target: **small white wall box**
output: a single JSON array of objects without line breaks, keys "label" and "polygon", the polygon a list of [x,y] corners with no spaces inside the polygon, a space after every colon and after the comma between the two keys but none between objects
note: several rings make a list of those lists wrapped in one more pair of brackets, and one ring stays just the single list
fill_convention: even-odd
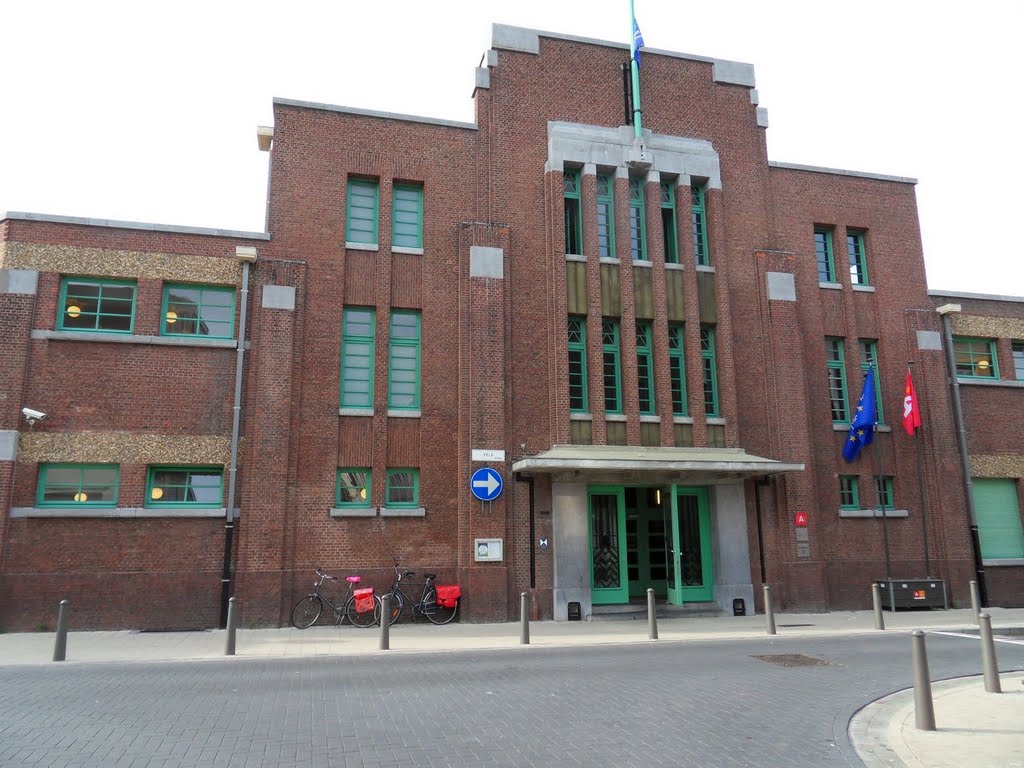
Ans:
[{"label": "small white wall box", "polygon": [[498,538],[496,539],[475,539],[474,550],[474,557],[476,561],[499,561],[503,560],[503,539]]}]

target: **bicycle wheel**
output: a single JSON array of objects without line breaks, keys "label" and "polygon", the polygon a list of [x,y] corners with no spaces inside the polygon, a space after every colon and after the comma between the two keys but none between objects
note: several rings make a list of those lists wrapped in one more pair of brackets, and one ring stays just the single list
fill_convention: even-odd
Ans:
[{"label": "bicycle wheel", "polygon": [[387,594],[389,598],[389,625],[393,625],[398,619],[405,607],[405,596],[400,590],[396,589]]},{"label": "bicycle wheel", "polygon": [[291,614],[291,622],[292,626],[298,629],[305,629],[313,625],[319,618],[323,607],[322,602],[318,595],[311,594],[300,600],[295,606]]},{"label": "bicycle wheel", "polygon": [[350,597],[345,606],[345,615],[349,622],[358,627],[365,628],[372,626],[380,621],[381,603],[379,596],[374,595],[374,606],[373,610],[360,613],[355,610],[355,596]]},{"label": "bicycle wheel", "polygon": [[449,623],[455,617],[458,607],[458,599],[456,599],[454,607],[446,607],[437,602],[437,592],[435,587],[430,586],[425,593],[423,602],[424,608],[424,613],[429,621],[434,624],[441,625]]}]

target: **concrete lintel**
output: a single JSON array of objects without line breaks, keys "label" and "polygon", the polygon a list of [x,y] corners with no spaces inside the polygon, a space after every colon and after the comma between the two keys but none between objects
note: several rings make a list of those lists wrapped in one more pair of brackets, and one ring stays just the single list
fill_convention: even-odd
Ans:
[{"label": "concrete lintel", "polygon": [[292,311],[295,309],[295,289],[293,286],[271,285],[263,286],[262,299],[262,307],[266,309],[281,309]]},{"label": "concrete lintel", "polygon": [[187,337],[141,335],[83,331],[65,331],[33,329],[30,334],[32,339],[137,344],[198,347],[207,347],[229,349],[237,349],[237,340],[231,339],[210,339]]},{"label": "concrete lintel", "polygon": [[[24,507],[10,509],[11,518],[181,518],[224,518],[226,513],[226,508],[123,508],[119,507],[109,508],[46,508]],[[236,510],[236,520],[240,510]]]},{"label": "concrete lintel", "polygon": [[425,517],[426,511],[424,507],[414,508],[395,508],[381,507],[379,511],[382,517]]},{"label": "concrete lintel", "polygon": [[362,508],[332,508],[330,511],[331,518],[353,517],[357,518],[376,517],[378,510],[376,507],[366,507]]},{"label": "concrete lintel", "polygon": [[[849,510],[841,509],[839,512],[839,517],[844,518],[880,518],[884,516],[882,510],[876,509],[867,509]],[[905,518],[909,517],[909,511],[905,509],[885,509],[884,518]]]},{"label": "concrete lintel", "polygon": [[38,280],[38,272],[34,270],[16,269],[0,269],[0,294],[12,294],[33,295],[37,294]]}]

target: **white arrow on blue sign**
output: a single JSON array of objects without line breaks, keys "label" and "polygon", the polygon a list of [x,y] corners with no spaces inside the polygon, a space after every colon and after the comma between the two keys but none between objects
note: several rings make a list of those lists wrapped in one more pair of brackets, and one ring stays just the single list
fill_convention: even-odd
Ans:
[{"label": "white arrow on blue sign", "polygon": [[483,501],[491,501],[497,498],[501,493],[503,489],[503,481],[501,475],[493,469],[487,467],[483,467],[474,472],[471,478],[470,489],[473,495],[477,498]]}]

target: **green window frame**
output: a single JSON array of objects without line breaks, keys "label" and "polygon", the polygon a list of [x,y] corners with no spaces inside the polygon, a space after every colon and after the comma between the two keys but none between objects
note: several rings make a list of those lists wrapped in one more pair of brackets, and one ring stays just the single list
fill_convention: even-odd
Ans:
[{"label": "green window frame", "polygon": [[993,339],[965,337],[953,337],[953,344],[956,372],[957,378],[998,379],[999,375],[995,343]]},{"label": "green window frame", "polygon": [[390,322],[388,389],[388,409],[407,410],[416,410],[420,408],[421,386],[421,317],[419,312],[397,311],[391,313]]},{"label": "green window frame", "polygon": [[565,225],[565,254],[583,255],[583,234],[581,196],[581,175],[579,169],[568,168],[563,171],[563,179],[564,219]]},{"label": "green window frame", "polygon": [[614,177],[610,174],[598,174],[596,180],[597,196],[598,254],[601,258],[607,257],[614,258],[616,254],[615,243],[614,202]]},{"label": "green window frame", "polygon": [[686,390],[685,358],[685,338],[683,325],[669,325],[669,359],[673,415],[685,417],[689,415]]},{"label": "green window frame", "polygon": [[860,355],[860,369],[865,374],[873,365],[875,373],[873,379],[877,424],[885,424],[880,371],[878,356],[878,342],[874,339],[858,339]]},{"label": "green window frame", "polygon": [[845,368],[844,347],[843,339],[837,337],[825,337],[827,376],[831,415],[833,424],[849,424],[848,394]]},{"label": "green window frame", "polygon": [[209,507],[218,508],[223,506],[223,466],[149,466],[147,473],[147,481],[145,505],[148,508],[182,508]]},{"label": "green window frame", "polygon": [[423,190],[422,186],[406,185],[395,185],[393,189],[392,234],[392,247],[423,249]]},{"label": "green window frame", "polygon": [[858,489],[858,480],[857,476],[839,475],[839,489],[840,509],[847,510],[855,510],[860,508]]},{"label": "green window frame", "polygon": [[982,559],[1024,559],[1024,525],[1022,521],[1017,479],[974,477],[972,481],[974,505],[976,510]]},{"label": "green window frame", "polygon": [[37,484],[36,506],[42,508],[114,508],[117,502],[119,483],[119,464],[44,463],[39,465]]},{"label": "green window frame", "polygon": [[639,413],[645,415],[655,415],[654,371],[652,342],[652,328],[650,323],[638,323],[636,329],[637,367],[638,379]]},{"label": "green window frame", "polygon": [[410,468],[387,469],[385,506],[389,508],[416,508],[420,507],[419,498],[419,470]]},{"label": "green window frame", "polygon": [[379,186],[378,181],[350,178],[347,185],[346,206],[346,242],[375,245],[379,242],[378,226],[379,214]]},{"label": "green window frame", "polygon": [[893,486],[893,476],[879,476],[877,475],[873,477],[877,508],[885,510],[891,510],[895,509]]},{"label": "green window frame", "polygon": [[586,337],[586,325],[585,318],[579,317],[568,317],[568,332],[569,400],[570,412],[579,413],[588,412],[587,366]]},{"label": "green window frame", "polygon": [[372,476],[370,468],[366,467],[357,468],[347,467],[337,469],[335,504],[337,508],[367,508],[371,506]]},{"label": "green window frame", "polygon": [[135,281],[110,280],[97,278],[62,277],[59,300],[58,330],[115,333],[132,333],[134,325],[137,285]]},{"label": "green window frame", "polygon": [[817,226],[814,230],[814,238],[818,279],[822,283],[836,283],[833,249],[832,229]]},{"label": "green window frame", "polygon": [[865,231],[847,229],[847,243],[850,267],[851,284],[856,285],[870,285],[867,265]]},{"label": "green window frame", "polygon": [[710,266],[710,259],[706,228],[707,221],[706,214],[706,197],[704,184],[691,185],[691,208],[695,261],[698,266]]},{"label": "green window frame", "polygon": [[629,198],[630,244],[632,261],[648,261],[646,234],[645,197],[645,185],[642,178],[629,178]]},{"label": "green window frame", "polygon": [[235,303],[236,290],[232,287],[183,284],[164,284],[161,313],[161,336],[198,337],[230,339],[234,337]]},{"label": "green window frame", "polygon": [[374,309],[362,307],[353,307],[344,309],[343,316],[339,408],[372,408],[374,391],[376,313]]},{"label": "green window frame", "polygon": [[673,183],[660,183],[660,200],[665,262],[675,264],[679,262],[678,239],[678,230],[675,206],[675,192]]},{"label": "green window frame", "polygon": [[1018,341],[1012,342],[1012,355],[1014,364],[1015,376],[1016,380],[1024,380],[1024,342]]},{"label": "green window frame", "polygon": [[604,319],[602,323],[603,378],[606,413],[622,414],[622,381],[620,360],[619,323],[614,320]]},{"label": "green window frame", "polygon": [[708,325],[702,325],[700,329],[700,335],[705,414],[707,416],[716,417],[720,415],[717,376],[717,369],[715,335],[715,327]]}]

